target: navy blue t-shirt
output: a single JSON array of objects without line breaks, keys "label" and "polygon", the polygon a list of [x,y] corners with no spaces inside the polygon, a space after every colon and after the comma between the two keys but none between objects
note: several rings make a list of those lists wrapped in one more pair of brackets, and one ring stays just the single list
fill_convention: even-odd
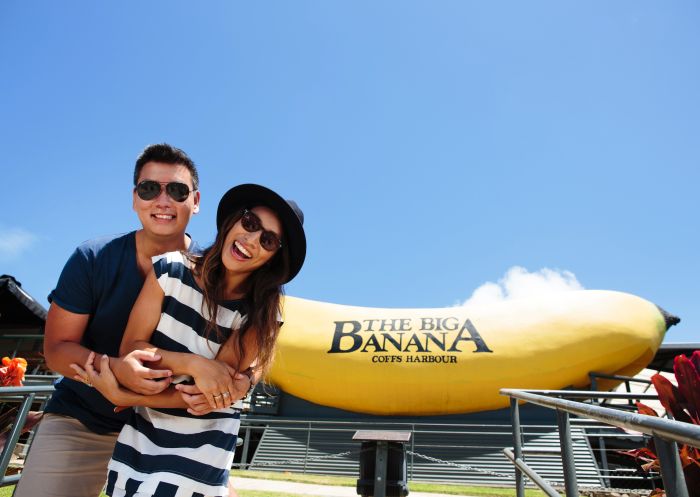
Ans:
[{"label": "navy blue t-shirt", "polygon": [[[80,344],[98,353],[118,356],[121,342],[131,310],[142,288],[144,280],[139,271],[136,256],[135,231],[126,234],[99,238],[85,242],[76,249],[67,262],[60,276],[56,287],[49,296],[49,301],[72,313],[91,315]],[[113,405],[96,390],[70,378],[64,377],[55,384],[56,390],[46,408],[46,412],[70,416],[80,421],[88,428],[97,433],[119,432],[129,415],[128,410],[115,414]],[[197,250],[192,242],[190,250]]]}]

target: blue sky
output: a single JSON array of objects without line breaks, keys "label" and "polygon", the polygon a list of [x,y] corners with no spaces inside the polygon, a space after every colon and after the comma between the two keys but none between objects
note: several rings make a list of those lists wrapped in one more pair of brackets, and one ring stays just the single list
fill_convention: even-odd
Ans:
[{"label": "blue sky", "polygon": [[0,110],[4,209],[0,217],[0,267],[43,303],[74,246],[97,235],[130,231],[138,226],[130,201],[133,161],[145,144],[165,141],[185,149],[201,167],[202,210],[188,230],[203,245],[213,240],[215,203],[228,187],[244,182],[263,183],[298,201],[306,213],[309,248],[305,270],[286,288],[290,295],[347,304],[384,307],[444,307],[463,302],[487,282],[499,283],[507,295],[514,274],[551,282],[629,292],[651,300],[684,320],[667,335],[667,342],[700,341],[699,191],[700,177],[700,6],[697,2],[427,1],[118,2],[9,0],[0,3]]}]

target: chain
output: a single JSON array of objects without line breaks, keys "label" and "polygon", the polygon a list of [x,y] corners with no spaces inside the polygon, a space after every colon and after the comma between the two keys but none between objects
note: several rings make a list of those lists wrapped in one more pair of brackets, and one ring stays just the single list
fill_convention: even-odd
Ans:
[{"label": "chain", "polygon": [[439,463],[451,466],[470,471],[473,471],[503,478],[514,479],[514,475],[495,472],[483,469],[468,465],[455,463],[454,462],[442,460],[434,457],[429,456],[412,451],[407,451],[408,454],[416,456],[430,461]]},{"label": "chain", "polygon": [[361,451],[348,451],[335,454],[328,455],[322,456],[310,457],[294,459],[286,459],[271,461],[267,461],[257,462],[250,465],[255,467],[262,466],[271,466],[287,464],[303,464],[309,461],[316,461],[340,457],[346,456],[354,453],[358,453]]},{"label": "chain", "polygon": [[[426,460],[470,471],[472,471],[498,477],[505,478],[511,480],[515,479],[515,475],[495,472],[464,464],[460,464],[444,460],[418,453],[413,451],[407,450],[407,454],[416,456]],[[582,490],[597,491],[595,490],[604,491],[610,491],[611,489],[602,486],[586,485],[578,485],[578,488]],[[564,484],[542,479],[547,483],[553,487],[562,487]]]},{"label": "chain", "polygon": [[[465,464],[460,464],[450,461],[443,460],[416,452],[407,450],[407,454],[421,458],[429,461],[446,465],[469,471],[472,471],[488,475],[512,480],[515,478],[514,474],[506,474],[483,469],[473,466]],[[264,461],[251,464],[251,466],[262,467],[289,464],[303,464],[310,461],[317,461],[347,456],[353,454],[359,454],[364,450],[356,450],[321,456],[292,459],[286,459],[271,461]],[[597,491],[595,490],[605,491],[616,490],[600,486],[586,485],[578,485],[579,490]],[[554,487],[562,487],[562,483],[549,481],[545,479],[545,482]]]}]

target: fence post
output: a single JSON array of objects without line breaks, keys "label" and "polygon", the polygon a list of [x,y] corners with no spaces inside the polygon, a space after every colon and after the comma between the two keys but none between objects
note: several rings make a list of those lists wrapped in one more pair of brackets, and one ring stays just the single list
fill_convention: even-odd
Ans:
[{"label": "fence post", "polygon": [[557,419],[562,459],[562,463],[564,475],[565,489],[566,497],[579,497],[577,482],[576,472],[570,428],[569,416],[568,412],[557,409]]},{"label": "fence post", "polygon": [[304,459],[303,473],[305,474],[306,473],[308,457],[309,455],[310,445],[311,431],[312,427],[311,426],[311,422],[308,423],[307,433],[307,437],[305,454]]},{"label": "fence post", "polygon": [[411,424],[411,450],[409,468],[409,480],[413,480],[414,455],[415,451],[415,436],[416,438],[415,429],[415,424]]},{"label": "fence post", "polygon": [[661,474],[665,490],[668,497],[688,497],[688,493],[681,465],[677,444],[673,441],[668,441],[654,434],[654,441],[657,454],[659,457],[661,468]]},{"label": "fence post", "polygon": [[598,437],[600,454],[601,460],[601,465],[606,475],[603,477],[603,481],[606,486],[609,487],[611,486],[609,465],[607,458],[607,449],[605,440],[603,434],[599,434],[600,436]]},{"label": "fence post", "polygon": [[247,459],[248,455],[249,448],[250,434],[250,428],[251,427],[247,426],[245,431],[243,449],[242,451],[241,462],[239,469],[245,470],[248,469]]},{"label": "fence post", "polygon": [[[516,460],[522,460],[522,447],[523,443],[520,423],[519,408],[517,399],[510,397],[511,416],[513,435],[514,455]],[[516,485],[516,497],[524,497],[524,481],[523,474],[517,465],[514,466]]]}]

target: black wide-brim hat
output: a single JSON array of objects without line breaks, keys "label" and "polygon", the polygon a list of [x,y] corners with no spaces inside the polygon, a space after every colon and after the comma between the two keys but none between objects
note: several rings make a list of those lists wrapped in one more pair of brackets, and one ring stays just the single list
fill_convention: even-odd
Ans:
[{"label": "black wide-brim hat", "polygon": [[290,258],[290,264],[289,273],[284,283],[291,281],[298,273],[303,265],[306,254],[306,239],[303,227],[304,215],[302,211],[293,200],[286,200],[271,189],[255,184],[241,184],[230,189],[223,196],[218,205],[216,222],[218,231],[221,230],[222,225],[229,216],[243,208],[251,208],[257,206],[265,206],[273,210],[277,215],[282,225],[284,231],[282,244],[288,247]]}]

